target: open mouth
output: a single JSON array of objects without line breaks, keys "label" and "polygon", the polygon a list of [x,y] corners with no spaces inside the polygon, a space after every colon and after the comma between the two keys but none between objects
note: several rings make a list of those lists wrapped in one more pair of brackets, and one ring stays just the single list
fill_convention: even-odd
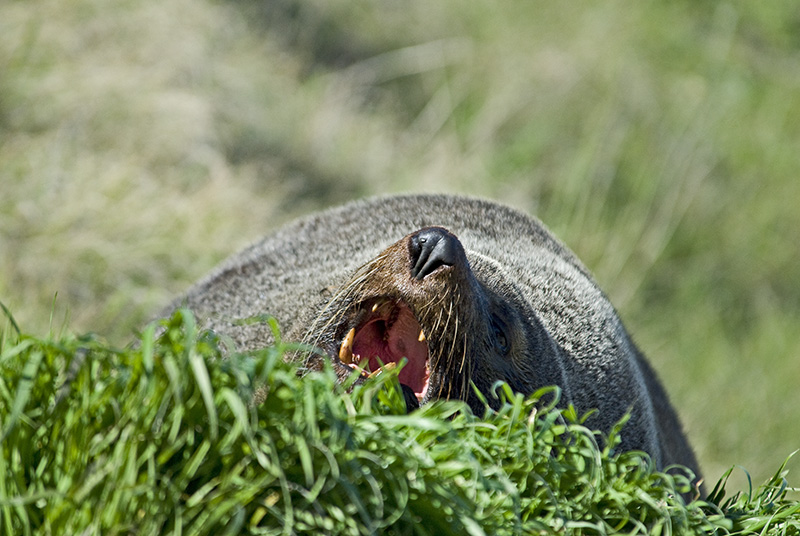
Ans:
[{"label": "open mouth", "polygon": [[354,325],[344,337],[340,345],[338,357],[344,364],[356,369],[360,369],[366,374],[376,373],[384,366],[396,366],[404,357],[408,361],[399,374],[399,382],[413,391],[418,400],[422,401],[428,389],[430,372],[428,344],[423,330],[409,306],[401,300],[380,298],[366,301],[359,307],[355,317]]}]

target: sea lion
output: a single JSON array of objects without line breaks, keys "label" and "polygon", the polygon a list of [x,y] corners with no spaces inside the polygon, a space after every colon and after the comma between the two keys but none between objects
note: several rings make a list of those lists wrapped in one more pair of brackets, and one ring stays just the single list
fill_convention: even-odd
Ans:
[{"label": "sea lion", "polygon": [[[695,457],[663,388],[623,326],[614,308],[578,259],[537,220],[505,206],[478,199],[440,195],[411,195],[373,198],[323,212],[290,224],[232,257],[176,301],[165,312],[182,305],[192,310],[206,327],[229,336],[240,349],[254,349],[272,343],[272,332],[266,324],[236,321],[270,314],[278,320],[285,340],[304,341],[322,350],[340,376],[347,376],[358,363],[369,370],[404,358],[408,360],[399,377],[410,407],[437,398],[460,398],[480,413],[484,409],[471,384],[475,385],[491,404],[499,403],[490,391],[497,380],[505,380],[514,390],[528,394],[542,386],[559,385],[563,404],[572,403],[581,412],[598,409],[588,424],[607,431],[629,410],[632,415],[623,432],[621,448],[644,450],[660,468],[681,463],[699,474]],[[319,367],[319,354],[313,354],[306,365]]]}]

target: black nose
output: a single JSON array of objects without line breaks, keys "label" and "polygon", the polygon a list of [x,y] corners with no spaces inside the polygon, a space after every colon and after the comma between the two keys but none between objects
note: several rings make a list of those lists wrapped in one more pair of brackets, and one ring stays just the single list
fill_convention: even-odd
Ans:
[{"label": "black nose", "polygon": [[457,238],[445,229],[440,227],[430,227],[421,230],[411,237],[409,243],[411,262],[411,276],[418,280],[422,280],[438,268],[442,266],[452,266],[457,262],[460,244]]}]

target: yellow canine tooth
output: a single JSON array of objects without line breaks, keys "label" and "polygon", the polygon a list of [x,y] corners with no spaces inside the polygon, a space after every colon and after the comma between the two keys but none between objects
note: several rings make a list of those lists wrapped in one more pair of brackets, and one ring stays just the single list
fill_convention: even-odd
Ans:
[{"label": "yellow canine tooth", "polygon": [[378,302],[375,302],[372,307],[371,310],[372,314],[373,313],[377,310],[379,305]]},{"label": "yellow canine tooth", "polygon": [[421,342],[425,342],[426,340],[426,336],[424,332],[425,331],[421,329],[419,334],[418,341]]},{"label": "yellow canine tooth", "polygon": [[353,354],[352,352],[355,333],[355,328],[351,328],[342,342],[338,354],[340,361],[345,364],[349,364],[353,363]]}]

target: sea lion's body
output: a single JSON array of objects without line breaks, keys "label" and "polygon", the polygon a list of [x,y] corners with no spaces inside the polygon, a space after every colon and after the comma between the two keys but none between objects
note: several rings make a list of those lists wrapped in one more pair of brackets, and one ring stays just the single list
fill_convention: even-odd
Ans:
[{"label": "sea lion's body", "polygon": [[360,360],[365,367],[406,357],[409,361],[400,378],[422,403],[437,397],[460,397],[476,408],[481,407],[470,385],[474,383],[492,403],[491,388],[496,380],[505,380],[517,391],[529,393],[542,386],[559,385],[565,403],[572,403],[582,412],[599,409],[590,424],[607,431],[629,410],[632,416],[624,429],[622,448],[646,450],[661,468],[678,462],[697,471],[697,464],[663,388],[625,330],[614,309],[581,262],[538,221],[506,207],[490,202],[450,196],[404,196],[378,198],[346,205],[291,224],[236,255],[174,303],[192,309],[204,325],[231,338],[242,350],[262,347],[273,341],[270,329],[263,323],[243,323],[236,320],[269,315],[277,318],[285,340],[305,341],[323,349],[342,376]]}]

